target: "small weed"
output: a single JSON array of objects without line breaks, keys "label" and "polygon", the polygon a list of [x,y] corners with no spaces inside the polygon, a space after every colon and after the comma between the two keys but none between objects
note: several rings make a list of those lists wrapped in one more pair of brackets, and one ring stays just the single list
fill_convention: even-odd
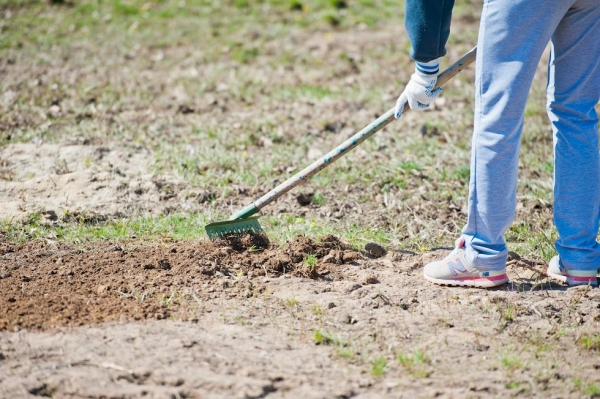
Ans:
[{"label": "small weed", "polygon": [[470,168],[467,166],[461,166],[454,170],[453,175],[457,180],[465,182],[468,182],[470,177]]},{"label": "small weed", "polygon": [[264,248],[257,247],[254,245],[252,245],[248,250],[248,252],[253,253],[255,253],[260,252],[264,250]]},{"label": "small weed", "polygon": [[286,301],[286,305],[289,307],[295,307],[299,305],[299,301],[294,298],[288,298]]},{"label": "small weed", "polygon": [[173,292],[168,297],[165,295],[162,296],[159,300],[163,307],[170,307],[172,303],[176,303],[175,297],[177,293]]},{"label": "small weed", "polygon": [[332,333],[328,333],[319,329],[315,329],[313,337],[316,344],[321,345],[334,345],[340,348],[344,348],[348,347],[348,343],[344,341],[339,337],[334,336]]},{"label": "small weed", "polygon": [[430,372],[427,368],[431,361],[424,351],[420,350],[416,350],[411,354],[405,354],[401,353],[397,355],[397,359],[400,365],[402,365],[413,377],[418,378],[425,378],[429,376]]},{"label": "small weed", "polygon": [[322,331],[318,329],[317,328],[314,332],[314,339],[317,345],[328,345],[332,343],[333,343],[333,341],[331,337]]},{"label": "small weed", "polygon": [[450,328],[454,327],[454,325],[445,319],[440,319],[439,322],[439,326],[445,328]]},{"label": "small weed", "polygon": [[331,6],[337,9],[341,9],[349,7],[346,1],[347,0],[330,0],[330,2]]},{"label": "small weed", "polygon": [[71,171],[68,166],[66,162],[66,160],[62,159],[63,160],[59,160],[55,161],[55,166],[54,164],[53,172],[59,175],[61,175],[71,173]]},{"label": "small weed", "polygon": [[497,305],[497,309],[500,315],[498,322],[500,331],[504,330],[508,325],[515,321],[516,313],[516,308],[509,304],[503,304],[501,303]]},{"label": "small weed", "polygon": [[503,319],[507,322],[513,322],[515,318],[515,309],[512,305],[507,305],[507,306],[501,309],[501,314]]},{"label": "small weed", "polygon": [[307,265],[310,271],[314,271],[316,267],[317,262],[317,258],[316,254],[309,254],[304,257],[303,262],[304,263]]},{"label": "small weed", "polygon": [[430,364],[431,362],[430,358],[426,355],[424,351],[420,350],[416,350],[413,354],[415,362],[417,363],[424,364]]},{"label": "small weed", "polygon": [[505,384],[505,388],[510,389],[514,389],[519,388],[522,384],[522,382],[518,381],[510,381],[506,383]]},{"label": "small weed", "polygon": [[247,8],[250,4],[248,0],[234,0],[233,5],[237,8]]},{"label": "small weed", "polygon": [[325,198],[322,194],[318,193],[315,193],[313,196],[312,201],[314,204],[319,205],[323,205],[325,202]]},{"label": "small weed", "polygon": [[292,0],[290,3],[289,9],[292,11],[302,11],[304,7],[302,2],[298,0]]},{"label": "small weed", "polygon": [[556,333],[556,337],[558,338],[562,338],[562,337],[566,336],[568,329],[569,328],[565,326],[561,326]]},{"label": "small weed", "polygon": [[323,18],[328,24],[334,27],[336,27],[340,25],[341,23],[339,16],[333,13],[327,13],[329,14],[325,14]]},{"label": "small weed", "polygon": [[356,353],[353,349],[345,347],[336,347],[333,352],[337,355],[345,359],[350,359],[354,357]]},{"label": "small weed", "polygon": [[513,371],[524,368],[523,367],[523,361],[517,355],[513,353],[505,352],[500,357],[500,359],[502,366],[512,372]]},{"label": "small weed", "polygon": [[323,314],[323,310],[321,306],[319,305],[314,305],[312,308],[312,312],[317,316],[321,316]]},{"label": "small weed", "polygon": [[386,359],[382,357],[374,358],[371,362],[371,374],[375,377],[380,377],[384,375],[385,374],[385,370],[387,363]]},{"label": "small weed", "polygon": [[400,165],[401,169],[402,169],[408,172],[413,171],[418,171],[422,170],[422,168],[417,162],[413,161],[405,161],[407,162],[402,162]]},{"label": "small weed", "polygon": [[572,381],[574,386],[581,394],[594,398],[600,397],[600,387],[598,384],[591,382],[586,382],[578,378],[577,378]]},{"label": "small weed", "polygon": [[548,342],[548,340],[538,332],[536,332],[527,338],[527,341],[530,345],[534,346],[535,350],[537,353],[541,352],[545,352],[549,350],[551,346]]},{"label": "small weed", "polygon": [[240,269],[236,273],[236,280],[239,281],[243,280],[244,276],[244,271]]},{"label": "small weed", "polygon": [[582,349],[593,351],[600,351],[600,333],[594,333],[590,334],[586,334],[579,337],[576,342]]},{"label": "small weed", "polygon": [[397,357],[399,363],[406,368],[409,369],[415,364],[414,359],[412,356],[403,354],[399,354]]}]

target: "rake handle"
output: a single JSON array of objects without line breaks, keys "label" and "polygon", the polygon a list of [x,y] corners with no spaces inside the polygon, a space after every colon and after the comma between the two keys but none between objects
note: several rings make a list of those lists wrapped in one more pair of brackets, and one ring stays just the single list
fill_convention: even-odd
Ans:
[{"label": "rake handle", "polygon": [[[325,155],[264,195],[251,204],[242,209],[231,216],[230,220],[246,218],[256,213],[265,206],[275,201],[293,188],[306,181],[319,172],[331,164],[364,141],[386,126],[394,120],[394,108],[392,108],[378,118],[353,136]],[[475,47],[464,55],[458,60],[439,75],[437,81],[435,88],[438,88],[446,83],[469,65],[475,60],[477,47]],[[411,108],[405,108],[403,114],[407,112]]]}]

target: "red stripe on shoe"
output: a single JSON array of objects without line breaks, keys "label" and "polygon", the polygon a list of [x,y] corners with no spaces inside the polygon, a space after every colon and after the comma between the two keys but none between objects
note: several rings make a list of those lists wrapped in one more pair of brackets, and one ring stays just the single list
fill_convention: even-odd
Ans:
[{"label": "red stripe on shoe", "polygon": [[508,278],[506,274],[490,277],[464,277],[457,279],[453,279],[455,280],[470,281],[496,281],[506,279]]},{"label": "red stripe on shoe", "polygon": [[596,276],[586,276],[582,277],[578,276],[574,276],[566,275],[567,279],[574,281],[581,282],[595,282],[596,280]]}]

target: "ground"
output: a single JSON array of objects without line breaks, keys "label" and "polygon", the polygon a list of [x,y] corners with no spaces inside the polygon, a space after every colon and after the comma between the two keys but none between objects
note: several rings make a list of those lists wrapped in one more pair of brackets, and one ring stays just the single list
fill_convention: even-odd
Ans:
[{"label": "ground", "polygon": [[[172,243],[148,246],[132,243],[123,247],[105,244],[82,250],[51,243],[3,247],[3,263],[9,271],[0,280],[1,301],[6,305],[0,320],[1,381],[6,397],[26,395],[65,397],[432,397],[494,397],[510,395],[561,397],[594,395],[600,366],[598,328],[600,321],[600,290],[587,287],[570,289],[547,281],[521,259],[512,259],[509,271],[512,284],[493,290],[443,288],[422,282],[422,263],[445,254],[444,248],[422,254],[384,250],[374,244],[362,253],[350,249],[332,235],[317,242],[301,236],[277,249],[261,249],[248,237],[230,242]],[[306,259],[308,253],[315,254],[314,264]]]},{"label": "ground", "polygon": [[[403,28],[403,6],[394,1],[236,1],[89,2],[8,0],[0,5],[0,205],[0,397],[112,398],[161,397],[317,398],[510,397],[600,397],[600,290],[587,287],[569,288],[545,277],[545,263],[554,255],[552,213],[552,139],[544,112],[545,58],[541,60],[527,108],[519,174],[517,216],[506,237],[511,251],[508,268],[510,283],[491,290],[435,286],[422,279],[423,265],[448,253],[464,222],[472,121],[474,68],[469,68],[448,83],[430,112],[406,114],[334,164],[262,211],[264,234],[233,236],[211,243],[202,229],[250,203],[392,107],[413,69]],[[462,0],[456,4],[445,67],[475,45],[481,3]]]}]

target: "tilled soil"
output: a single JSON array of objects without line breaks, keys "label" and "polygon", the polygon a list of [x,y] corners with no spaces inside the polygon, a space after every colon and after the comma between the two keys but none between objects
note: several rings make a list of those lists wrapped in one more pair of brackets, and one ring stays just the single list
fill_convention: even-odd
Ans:
[{"label": "tilled soil", "polygon": [[[251,280],[259,276],[277,277],[283,274],[330,280],[343,278],[337,271],[342,264],[351,262],[363,256],[335,238],[327,235],[318,242],[301,235],[281,248],[270,248],[266,235],[232,235],[213,243],[206,241],[147,246],[135,244],[125,246],[104,244],[97,247],[81,249],[49,243],[34,242],[24,245],[2,244],[2,264],[0,268],[0,291],[5,310],[0,316],[0,329],[17,330],[21,328],[36,330],[68,325],[73,326],[119,320],[164,319],[183,311],[184,304],[191,300],[205,299],[212,296],[205,288],[216,280],[223,280],[223,284],[228,285],[227,278]],[[305,260],[311,254],[317,259],[312,265]],[[239,294],[253,295],[250,290]],[[127,301],[130,297],[137,300]]]},{"label": "tilled soil", "polygon": [[101,244],[78,248],[47,241],[21,245],[2,243],[0,263],[0,397],[90,397],[94,398],[181,397],[251,398],[316,397],[504,397],[514,395],[549,397],[589,397],[599,382],[600,357],[596,342],[600,328],[600,289],[569,288],[550,282],[537,271],[544,267],[512,255],[509,270],[510,284],[490,290],[439,287],[422,281],[422,264],[447,254],[446,248],[419,254],[369,244],[359,253],[332,235],[313,240],[300,235],[279,248],[269,246],[265,236],[236,236],[216,242],[141,243]]}]

